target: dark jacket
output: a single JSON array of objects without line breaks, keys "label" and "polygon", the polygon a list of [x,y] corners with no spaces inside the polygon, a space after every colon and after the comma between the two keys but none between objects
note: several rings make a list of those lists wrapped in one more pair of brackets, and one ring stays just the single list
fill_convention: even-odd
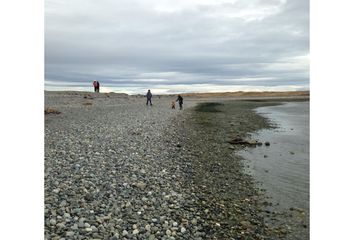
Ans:
[{"label": "dark jacket", "polygon": [[183,98],[179,95],[176,101],[177,101],[181,104],[183,104]]},{"label": "dark jacket", "polygon": [[149,91],[146,95],[147,99],[151,99],[152,97],[152,93],[150,92]]}]

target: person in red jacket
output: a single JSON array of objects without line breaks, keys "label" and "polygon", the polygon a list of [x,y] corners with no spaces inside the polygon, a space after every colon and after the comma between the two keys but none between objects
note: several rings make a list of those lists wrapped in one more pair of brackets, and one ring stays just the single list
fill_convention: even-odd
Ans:
[{"label": "person in red jacket", "polygon": [[94,92],[98,92],[97,91],[98,84],[96,83],[98,83],[95,79],[93,82],[94,90]]},{"label": "person in red jacket", "polygon": [[94,92],[98,92],[99,94],[99,89],[100,85],[98,81],[96,80],[94,80],[93,83],[94,88]]}]

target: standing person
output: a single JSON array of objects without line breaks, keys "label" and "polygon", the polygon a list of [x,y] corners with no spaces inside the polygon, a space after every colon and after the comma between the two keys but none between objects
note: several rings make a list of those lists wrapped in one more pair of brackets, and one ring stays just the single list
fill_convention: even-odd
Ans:
[{"label": "standing person", "polygon": [[149,101],[150,102],[150,106],[152,106],[152,100],[151,102],[152,97],[152,93],[151,93],[150,89],[149,89],[146,95],[147,99],[146,105],[148,106]]},{"label": "standing person", "polygon": [[179,103],[180,110],[182,110],[183,106],[182,107],[183,103],[183,99],[181,95],[178,95],[178,97],[176,101],[176,102],[180,102]]},{"label": "standing person", "polygon": [[100,84],[98,80],[97,83],[97,92],[99,93]]},{"label": "standing person", "polygon": [[97,82],[95,79],[93,82],[94,90],[94,92],[97,92]]}]

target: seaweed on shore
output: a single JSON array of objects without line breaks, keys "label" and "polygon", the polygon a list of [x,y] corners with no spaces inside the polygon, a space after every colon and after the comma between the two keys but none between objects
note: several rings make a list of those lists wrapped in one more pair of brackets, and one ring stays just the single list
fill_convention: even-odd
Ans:
[{"label": "seaweed on shore", "polygon": [[220,106],[222,106],[225,104],[214,102],[209,102],[207,103],[202,103],[198,105],[195,109],[196,112],[221,112],[221,110],[217,108]]}]

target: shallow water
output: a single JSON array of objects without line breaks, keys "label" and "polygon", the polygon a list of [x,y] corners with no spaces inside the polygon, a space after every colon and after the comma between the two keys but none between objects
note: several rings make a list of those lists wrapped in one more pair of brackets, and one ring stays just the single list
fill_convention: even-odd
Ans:
[{"label": "shallow water", "polygon": [[289,102],[278,106],[262,107],[256,109],[255,111],[268,119],[278,127],[275,129],[267,129],[256,132],[252,137],[262,142],[271,142],[269,147],[264,146],[253,148],[248,148],[239,154],[247,160],[250,172],[266,191],[268,195],[282,208],[287,209],[294,207],[309,210],[309,102]]}]

